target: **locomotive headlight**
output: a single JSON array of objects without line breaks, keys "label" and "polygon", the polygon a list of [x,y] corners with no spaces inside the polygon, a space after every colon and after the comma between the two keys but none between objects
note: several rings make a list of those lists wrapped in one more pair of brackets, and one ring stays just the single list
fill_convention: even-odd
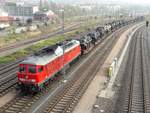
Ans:
[{"label": "locomotive headlight", "polygon": [[19,78],[20,81],[25,81],[25,79],[23,78]]}]

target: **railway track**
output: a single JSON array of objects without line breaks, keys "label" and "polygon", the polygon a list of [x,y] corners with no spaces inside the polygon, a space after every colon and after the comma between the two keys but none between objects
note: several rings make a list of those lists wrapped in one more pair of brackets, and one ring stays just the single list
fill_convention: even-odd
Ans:
[{"label": "railway track", "polygon": [[122,88],[121,88],[120,92],[120,96],[119,99],[122,100],[118,102],[117,105],[118,106],[116,112],[123,113],[149,113],[150,111],[150,95],[149,89],[148,68],[150,67],[148,63],[149,62],[149,58],[148,60],[147,55],[148,57],[147,50],[145,42],[143,35],[143,29],[145,28],[141,28],[140,30],[136,32],[134,36],[130,45],[130,49],[128,59],[128,63],[127,63],[124,75]]},{"label": "railway track", "polygon": [[0,76],[5,73],[10,71],[16,68],[17,66],[18,68],[18,64],[23,60],[21,59],[18,60],[14,62],[9,63],[1,67],[0,68]]},{"label": "railway track", "polygon": [[[103,46],[100,50],[102,52],[97,51],[91,56],[95,59],[92,66],[89,66],[89,68],[90,72],[84,73],[82,73],[83,75],[81,76],[81,69],[78,74],[81,78],[79,79],[77,79],[77,77],[71,81],[67,82],[66,87],[69,87],[67,88],[62,88],[67,90],[66,91],[66,92],[68,92],[68,90],[72,92],[73,91],[77,91],[75,94],[77,94],[77,92],[81,95],[76,96],[74,95],[74,98],[72,99],[76,99],[74,101],[78,98],[75,98],[77,96],[79,98],[82,95],[80,93],[83,93],[86,88],[92,79],[95,76],[94,75],[93,70],[97,70],[99,68],[98,64],[100,65],[102,62],[103,61],[102,58],[104,59],[105,58],[104,55],[105,54],[107,53],[108,54],[112,47],[115,42],[116,42],[117,38],[116,39],[113,35],[112,38],[109,39],[108,44],[100,45]],[[20,94],[16,96],[13,100],[2,107],[0,109],[0,113],[11,113],[26,112],[32,105],[34,103],[39,100],[40,97],[46,94],[50,89],[50,88],[54,87],[54,81],[52,81],[52,85],[50,85],[44,90],[40,93],[34,96],[21,96]],[[69,101],[70,100],[69,96],[70,95],[71,97],[74,93],[68,93],[69,95],[67,95],[64,93],[64,96],[66,95],[66,96],[66,100],[68,96]],[[121,30],[120,30],[116,37],[118,37],[123,32],[125,28]],[[94,76],[87,77],[87,74],[89,73]],[[85,71],[87,67],[87,64],[83,66]],[[82,82],[83,90],[81,87],[79,88],[81,82]],[[90,57],[90,62],[93,61],[93,58]],[[101,60],[101,63],[97,62]],[[63,91],[60,93],[62,94],[62,92],[65,92],[65,91]],[[96,56],[99,56],[97,59]],[[97,72],[95,71],[94,71],[95,73]],[[88,79],[88,80],[85,79],[89,78]],[[94,67],[96,66],[97,68]],[[73,84],[76,83],[78,84]],[[55,97],[54,100],[56,99]],[[83,81],[84,79],[84,83]],[[85,85],[86,83],[87,85]],[[58,105],[57,103],[56,105]],[[68,103],[67,105],[69,105]],[[127,29],[127,26],[126,27]]]},{"label": "railway track", "polygon": [[127,111],[129,113],[144,113],[144,90],[143,83],[144,85],[143,76],[143,68],[142,55],[142,51],[143,47],[142,49],[141,44],[142,37],[141,39],[141,34],[139,34],[136,38],[134,46],[134,51],[133,56],[134,54],[135,58],[132,63],[133,63],[131,69],[132,67],[131,74],[131,79],[129,91],[129,105]]},{"label": "railway track", "polygon": [[17,82],[17,78],[15,77],[10,77],[10,79],[2,82],[0,82],[0,97],[4,96],[5,94],[14,89],[17,83],[16,80]]},{"label": "railway track", "polygon": [[17,83],[17,79],[16,72],[17,72],[19,63],[23,60],[21,59],[19,60],[18,60],[9,64],[6,65],[0,68],[0,97],[4,96],[4,95],[13,89],[15,88],[13,87],[15,87]]},{"label": "railway track", "polygon": [[149,113],[150,111],[150,87],[149,89],[150,83],[149,81],[150,79],[149,75],[150,71],[150,61],[149,63],[150,59],[150,49],[149,42],[150,44],[149,40],[148,42],[149,38],[148,32],[146,27],[145,36],[143,33],[143,36],[142,45],[144,49],[142,51],[143,54],[145,54],[143,57],[143,67],[147,67],[142,69],[145,71],[143,71],[144,79],[144,84],[145,82],[144,87],[144,103],[145,101],[144,105],[145,113]]}]

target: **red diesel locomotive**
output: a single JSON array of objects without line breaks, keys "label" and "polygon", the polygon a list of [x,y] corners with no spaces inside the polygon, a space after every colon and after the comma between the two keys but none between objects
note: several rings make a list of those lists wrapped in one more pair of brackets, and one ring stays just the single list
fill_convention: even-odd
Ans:
[{"label": "red diesel locomotive", "polygon": [[18,83],[19,89],[24,90],[30,90],[34,92],[36,92],[40,91],[45,83],[57,73],[63,69],[63,67],[71,62],[79,56],[80,56],[81,53],[80,42],[76,40],[70,40],[72,41],[67,41],[62,45],[56,45],[49,47],[46,48],[34,55],[30,57],[29,57],[20,63],[19,67],[18,78]]}]

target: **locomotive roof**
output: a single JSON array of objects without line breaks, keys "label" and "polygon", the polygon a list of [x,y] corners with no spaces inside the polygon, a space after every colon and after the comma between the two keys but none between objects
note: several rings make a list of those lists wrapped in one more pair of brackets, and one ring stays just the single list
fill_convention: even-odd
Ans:
[{"label": "locomotive roof", "polygon": [[26,64],[37,65],[45,65],[56,58],[62,55],[63,55],[63,48],[65,53],[66,52],[70,50],[78,45],[79,45],[79,41],[75,40],[70,40],[72,41],[65,41],[63,45],[61,44],[63,43],[59,43],[59,44],[48,47],[45,48],[31,56],[27,58],[23,61],[22,60],[22,64]]}]

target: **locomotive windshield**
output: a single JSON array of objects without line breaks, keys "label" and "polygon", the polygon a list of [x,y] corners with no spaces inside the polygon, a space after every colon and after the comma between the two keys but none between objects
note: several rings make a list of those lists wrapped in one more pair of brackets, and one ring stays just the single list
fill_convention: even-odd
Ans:
[{"label": "locomotive windshield", "polygon": [[20,73],[25,72],[25,66],[21,66],[19,69],[19,72],[22,72]]},{"label": "locomotive windshield", "polygon": [[28,67],[29,73],[35,74],[33,73],[36,73],[36,66],[30,66]]}]

